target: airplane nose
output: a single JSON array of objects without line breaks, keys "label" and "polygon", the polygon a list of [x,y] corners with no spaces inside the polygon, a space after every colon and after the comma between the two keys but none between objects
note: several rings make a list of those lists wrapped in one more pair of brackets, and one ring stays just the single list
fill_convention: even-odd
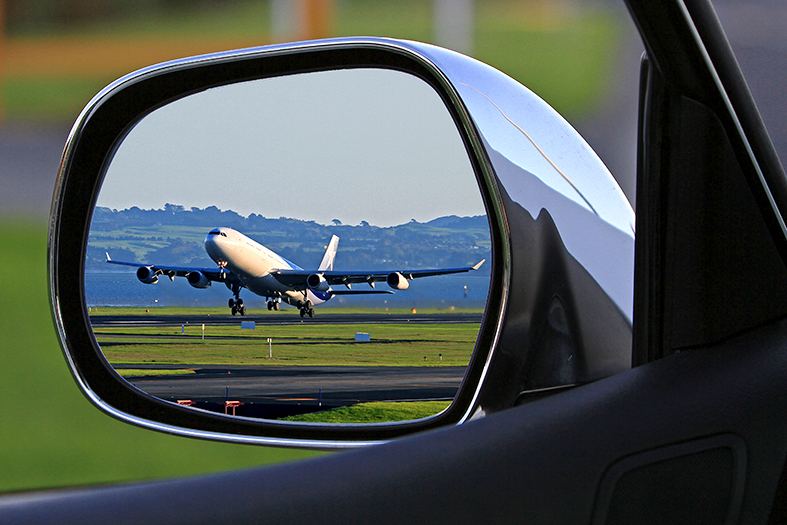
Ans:
[{"label": "airplane nose", "polygon": [[222,259],[223,250],[221,249],[219,236],[209,234],[205,239],[204,243],[204,247],[209,256],[214,260]]}]

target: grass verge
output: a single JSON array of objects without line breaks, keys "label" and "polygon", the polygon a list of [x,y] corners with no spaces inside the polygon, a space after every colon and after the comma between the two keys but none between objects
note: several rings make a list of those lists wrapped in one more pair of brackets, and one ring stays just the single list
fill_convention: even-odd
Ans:
[{"label": "grass verge", "polygon": [[411,420],[432,416],[442,411],[450,405],[450,401],[421,401],[417,402],[379,402],[361,403],[356,405],[295,416],[290,416],[282,419],[288,421],[292,421],[316,423],[378,423]]}]

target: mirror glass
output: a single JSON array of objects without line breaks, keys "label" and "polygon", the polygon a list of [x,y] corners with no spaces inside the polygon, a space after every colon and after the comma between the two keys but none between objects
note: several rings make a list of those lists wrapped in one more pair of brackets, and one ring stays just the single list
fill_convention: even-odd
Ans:
[{"label": "mirror glass", "polygon": [[106,358],[120,375],[142,391],[170,402],[243,417],[341,423],[378,422],[421,418],[441,412],[449,405],[461,383],[475,344],[488,293],[491,267],[489,228],[476,177],[455,124],[440,97],[426,82],[410,74],[386,69],[363,68],[289,75],[215,87],[169,103],[142,118],[120,143],[108,167],[92,220],[86,257],[85,295],[95,336]]}]

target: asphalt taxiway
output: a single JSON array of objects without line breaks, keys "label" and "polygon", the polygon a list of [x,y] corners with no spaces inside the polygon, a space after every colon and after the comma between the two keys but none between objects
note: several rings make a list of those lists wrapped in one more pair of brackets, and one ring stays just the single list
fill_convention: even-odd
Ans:
[{"label": "asphalt taxiway", "polygon": [[244,403],[237,414],[258,417],[274,417],[375,401],[452,400],[464,376],[465,367],[448,366],[422,367],[354,366],[305,366],[137,365],[118,365],[116,369],[169,369],[189,371],[183,375],[151,376],[132,376],[125,378],[135,387],[151,395],[172,402],[190,401],[199,406],[223,407],[226,401],[237,401]]}]

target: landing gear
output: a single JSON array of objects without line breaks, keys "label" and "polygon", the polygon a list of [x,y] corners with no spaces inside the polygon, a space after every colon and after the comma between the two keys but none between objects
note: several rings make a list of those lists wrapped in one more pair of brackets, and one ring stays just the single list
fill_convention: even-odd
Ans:
[{"label": "landing gear", "polygon": [[232,316],[239,314],[242,316],[246,316],[246,309],[243,303],[242,299],[238,298],[237,300],[230,299],[228,303],[231,309]]},{"label": "landing gear", "polygon": [[267,307],[269,311],[273,310],[274,311],[278,311],[279,309],[279,302],[277,301],[268,301],[267,303]]},{"label": "landing gear", "polygon": [[314,318],[314,310],[311,301],[308,300],[300,305],[300,317],[304,318],[307,314],[310,318]]},{"label": "landing gear", "polygon": [[235,297],[228,300],[228,306],[231,310],[231,313],[233,316],[239,314],[242,316],[246,316],[246,309],[243,305],[243,300],[239,297],[240,287],[235,284],[232,289]]},{"label": "landing gear", "polygon": [[239,315],[244,316],[246,315],[246,310],[245,306],[240,305],[242,306],[239,306],[233,307],[231,311],[233,316],[237,314],[241,314]]}]

